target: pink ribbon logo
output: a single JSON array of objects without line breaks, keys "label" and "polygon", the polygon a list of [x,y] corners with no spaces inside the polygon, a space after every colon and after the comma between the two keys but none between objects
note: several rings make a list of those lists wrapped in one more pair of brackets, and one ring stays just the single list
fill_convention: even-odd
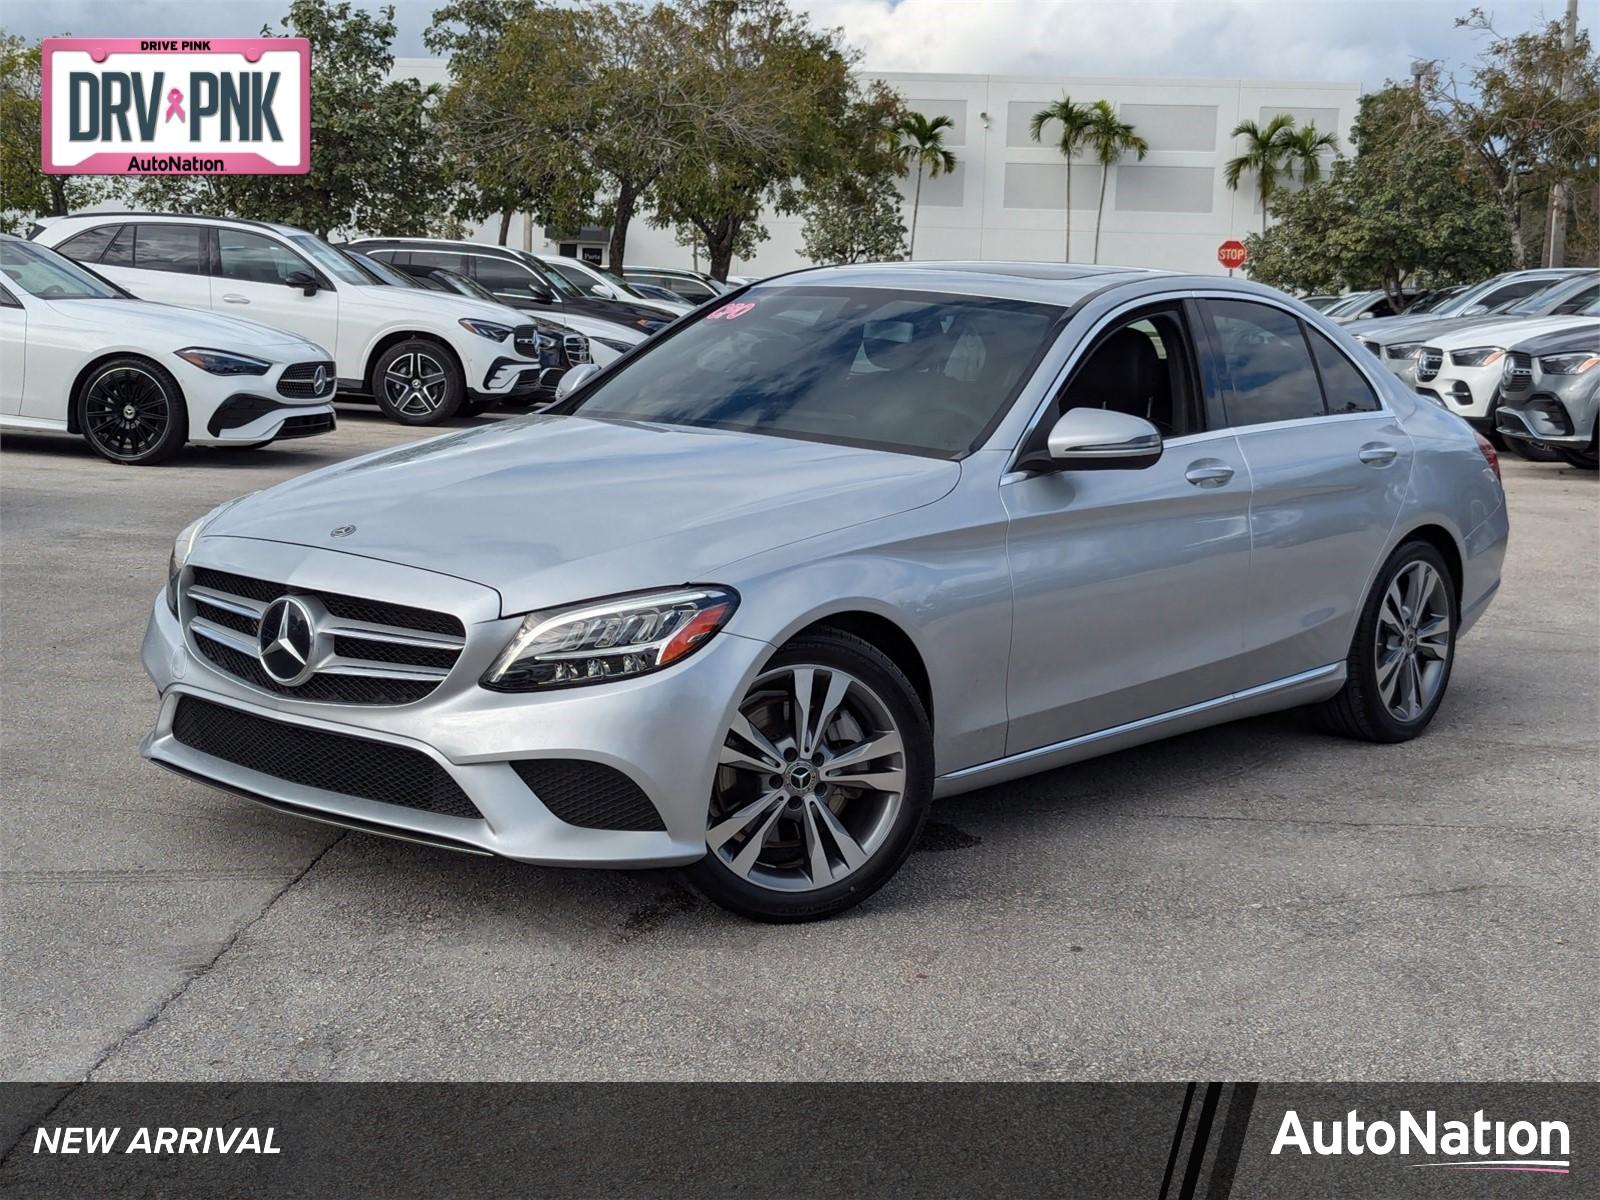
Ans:
[{"label": "pink ribbon logo", "polygon": [[183,94],[179,88],[173,88],[168,95],[169,104],[164,121],[169,122],[175,117],[181,121],[187,120],[182,106]]}]

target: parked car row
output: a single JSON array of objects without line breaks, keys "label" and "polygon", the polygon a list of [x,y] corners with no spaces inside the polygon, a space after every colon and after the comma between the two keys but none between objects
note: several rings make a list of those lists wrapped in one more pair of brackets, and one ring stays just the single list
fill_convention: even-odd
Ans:
[{"label": "parked car row", "polygon": [[581,261],[468,242],[420,238],[364,238],[339,246],[293,226],[232,218],[141,212],[96,212],[40,220],[25,241],[7,236],[0,248],[6,283],[0,290],[0,337],[6,360],[0,426],[80,433],[104,456],[125,463],[158,463],[186,443],[254,447],[334,429],[333,400],[373,403],[397,423],[423,426],[501,406],[523,410],[554,400],[559,380],[576,365],[607,365],[726,286],[688,272],[648,270],[642,279],[624,279]]},{"label": "parked car row", "polygon": [[1595,391],[1600,378],[1600,271],[1589,269],[1546,269],[1507,273],[1461,290],[1432,311],[1364,321],[1353,330],[1358,342],[1414,390],[1462,418],[1499,445],[1538,460],[1561,460],[1586,469],[1596,468]]}]

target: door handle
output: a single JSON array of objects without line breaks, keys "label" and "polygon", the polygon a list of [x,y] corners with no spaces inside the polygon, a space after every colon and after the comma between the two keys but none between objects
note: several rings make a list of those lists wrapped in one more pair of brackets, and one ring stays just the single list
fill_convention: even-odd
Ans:
[{"label": "door handle", "polygon": [[1380,443],[1370,443],[1360,448],[1359,457],[1361,462],[1368,465],[1382,467],[1393,463],[1399,454],[1397,447]]},{"label": "door handle", "polygon": [[1204,488],[1216,488],[1226,484],[1234,475],[1234,469],[1216,460],[1199,460],[1186,471],[1185,478],[1193,485]]},{"label": "door handle", "polygon": [[227,303],[234,304],[250,304],[248,297],[235,293],[229,293],[223,295],[222,299]]}]

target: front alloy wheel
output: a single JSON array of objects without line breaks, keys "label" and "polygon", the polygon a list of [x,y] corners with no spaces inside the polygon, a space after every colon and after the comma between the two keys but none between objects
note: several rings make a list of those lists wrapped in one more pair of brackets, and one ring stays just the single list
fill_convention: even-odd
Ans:
[{"label": "front alloy wheel", "polygon": [[407,425],[432,425],[455,415],[465,401],[465,386],[459,369],[440,346],[426,340],[411,339],[386,350],[376,365],[374,385],[375,397],[383,411],[393,419]]},{"label": "front alloy wheel", "polygon": [[186,441],[187,416],[183,398],[173,377],[153,363],[129,356],[102,365],[84,384],[79,399],[79,426],[90,446],[110,461],[134,465],[148,465],[172,456]]},{"label": "front alloy wheel", "polygon": [[724,739],[708,817],[706,857],[690,871],[695,883],[718,903],[746,915],[773,921],[815,920],[855,905],[886,882],[903,861],[924,820],[931,795],[931,736],[920,701],[897,667],[862,640],[832,631],[799,640],[780,652],[747,691]]}]

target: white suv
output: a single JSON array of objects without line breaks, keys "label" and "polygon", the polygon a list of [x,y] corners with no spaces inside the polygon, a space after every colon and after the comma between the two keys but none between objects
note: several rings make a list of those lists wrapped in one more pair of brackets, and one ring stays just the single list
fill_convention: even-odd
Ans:
[{"label": "white suv", "polygon": [[407,425],[431,425],[457,414],[479,413],[504,399],[533,395],[542,373],[536,327],[518,310],[451,294],[397,289],[376,283],[338,250],[314,235],[294,227],[229,218],[143,213],[85,213],[51,221],[34,232],[33,239],[85,264],[144,299],[241,316],[304,337],[333,349],[340,392],[370,395],[389,417]]}]

